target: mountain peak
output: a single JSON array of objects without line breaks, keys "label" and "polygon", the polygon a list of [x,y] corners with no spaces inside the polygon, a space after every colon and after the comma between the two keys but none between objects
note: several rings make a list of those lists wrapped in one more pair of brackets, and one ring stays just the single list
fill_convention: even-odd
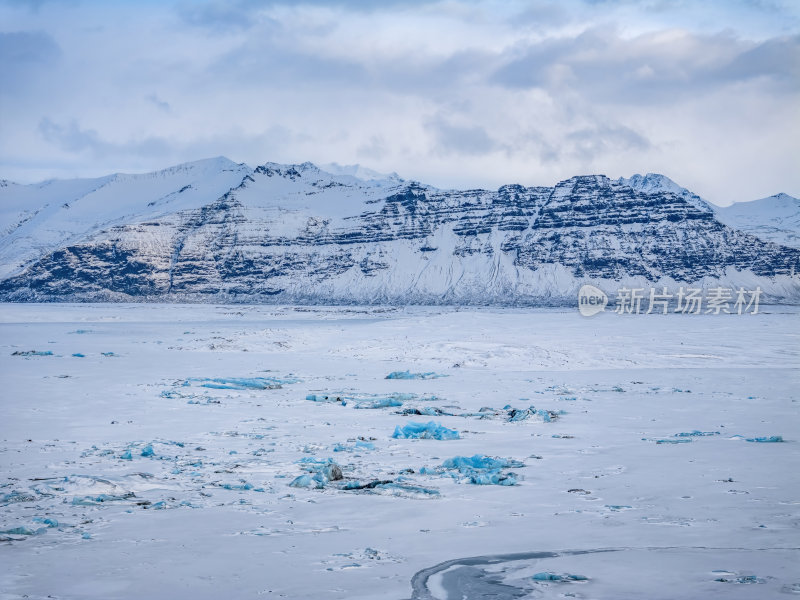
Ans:
[{"label": "mountain peak", "polygon": [[321,169],[334,175],[342,175],[351,176],[366,181],[388,180],[403,181],[396,172],[386,173],[379,172],[356,163],[349,165],[341,165],[334,162],[321,165]]},{"label": "mountain peak", "polygon": [[684,199],[696,208],[705,212],[713,212],[713,207],[704,199],[678,184],[668,177],[662,174],[650,172],[644,175],[635,174],[628,178],[621,177],[616,180],[617,183],[628,186],[634,190],[648,194],[666,192],[674,194]]}]

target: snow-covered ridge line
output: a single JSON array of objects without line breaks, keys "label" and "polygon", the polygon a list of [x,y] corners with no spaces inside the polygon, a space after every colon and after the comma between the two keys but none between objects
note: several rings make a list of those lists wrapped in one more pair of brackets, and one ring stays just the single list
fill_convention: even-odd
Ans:
[{"label": "snow-covered ridge line", "polygon": [[[268,162],[254,169],[219,157],[151,173],[0,188],[0,297],[9,300],[233,301],[328,303],[551,305],[573,303],[578,287],[589,282],[611,293],[622,285],[640,287],[692,285],[761,288],[773,302],[800,301],[800,251],[738,224],[727,225],[722,211],[662,175],[650,174],[612,180],[602,175],[576,176],[549,187],[502,186],[497,190],[445,190],[352,166],[331,165],[329,172],[309,162],[289,165]],[[793,206],[789,196],[768,200]]]}]

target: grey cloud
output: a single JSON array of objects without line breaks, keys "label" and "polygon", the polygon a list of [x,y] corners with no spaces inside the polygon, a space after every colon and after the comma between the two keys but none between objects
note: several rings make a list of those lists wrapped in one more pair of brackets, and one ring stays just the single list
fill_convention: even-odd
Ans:
[{"label": "grey cloud", "polygon": [[200,158],[222,154],[232,157],[243,156],[256,156],[270,161],[290,144],[308,142],[308,138],[280,125],[271,126],[260,132],[244,134],[233,132],[189,139],[171,140],[157,136],[149,136],[143,139],[124,142],[111,142],[95,130],[82,128],[76,119],[65,125],[44,117],[39,124],[38,131],[42,138],[62,151],[74,155],[87,155],[99,162],[107,161],[109,169],[118,170],[128,164],[142,164],[142,160],[157,168],[162,161],[190,160],[186,157]]},{"label": "grey cloud", "polygon": [[147,102],[148,101],[156,107],[161,110],[168,113],[171,112],[171,105],[167,102],[162,100],[155,94],[151,94],[146,97]]},{"label": "grey cloud", "polygon": [[551,39],[509,52],[505,64],[492,75],[492,81],[508,88],[542,88],[558,92],[562,87],[579,92],[588,99],[633,104],[671,102],[678,97],[707,92],[729,83],[743,82],[759,78],[779,91],[800,90],[800,36],[774,38],[758,44],[738,39],[729,34],[706,35],[688,34],[670,41],[654,33],[627,40],[606,29],[593,29],[572,38]]},{"label": "grey cloud", "polygon": [[784,83],[795,90],[800,89],[800,36],[788,36],[768,40],[738,55],[725,66],[718,74],[721,79],[736,81],[762,77],[767,77],[779,82]]},{"label": "grey cloud", "polygon": [[536,2],[528,3],[525,8],[510,19],[510,24],[516,26],[558,26],[563,25],[573,20],[573,16],[563,3],[549,2]]},{"label": "grey cloud", "polygon": [[142,140],[122,144],[106,141],[94,130],[81,128],[77,121],[73,120],[66,126],[57,123],[48,118],[43,118],[39,124],[38,130],[43,139],[63,150],[72,153],[81,153],[88,152],[91,156],[102,157],[111,155],[164,156],[168,154],[169,145],[163,138],[149,137]]},{"label": "grey cloud", "polygon": [[232,1],[209,0],[201,2],[184,2],[178,6],[178,14],[187,24],[218,30],[246,30],[251,28],[258,22],[264,19],[262,10],[280,6],[302,6],[336,8],[347,11],[374,12],[400,9],[404,10],[426,5],[442,3],[441,0],[280,0],[238,0]]},{"label": "grey cloud", "polygon": [[0,33],[0,64],[9,67],[19,66],[23,67],[37,63],[48,63],[59,57],[61,53],[59,46],[51,36],[43,32],[20,31],[16,32]]},{"label": "grey cloud", "polygon": [[3,83],[0,87],[0,96],[19,95],[20,91],[27,83],[36,81],[42,71],[56,65],[61,55],[61,50],[53,38],[44,32],[23,32],[0,33],[0,79]]},{"label": "grey cloud", "polygon": [[379,160],[388,155],[388,146],[383,136],[377,135],[372,135],[368,142],[361,145],[357,148],[356,152],[359,157],[365,159]]},{"label": "grey cloud", "polygon": [[618,153],[633,150],[648,150],[651,146],[650,142],[645,137],[633,130],[623,125],[603,125],[598,127],[584,128],[570,132],[564,137],[570,149],[571,153],[582,160],[592,160],[602,154],[607,153]]},{"label": "grey cloud", "polygon": [[426,124],[427,129],[433,134],[436,148],[440,153],[447,154],[479,155],[488,153],[497,148],[496,142],[491,138],[483,127],[475,125],[469,126],[452,124],[440,115],[428,120]]},{"label": "grey cloud", "polygon": [[251,0],[241,0],[234,2],[226,2],[218,0],[203,2],[184,2],[178,6],[178,14],[189,25],[208,28],[214,30],[247,30],[254,26],[258,20],[257,8],[264,3]]}]

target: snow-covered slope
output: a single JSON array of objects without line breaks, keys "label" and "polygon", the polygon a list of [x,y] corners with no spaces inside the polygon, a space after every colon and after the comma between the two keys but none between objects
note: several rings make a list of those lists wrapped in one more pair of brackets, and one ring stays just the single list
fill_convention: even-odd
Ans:
[{"label": "snow-covered slope", "polygon": [[[310,163],[295,165],[265,164],[254,169],[216,159],[143,176],[115,176],[100,180],[59,183],[78,201],[54,194],[29,205],[47,207],[23,223],[19,216],[0,244],[6,279],[0,282],[0,297],[12,300],[164,300],[272,302],[484,304],[573,304],[578,287],[589,281],[610,293],[622,286],[637,287],[693,285],[755,288],[758,284],[773,300],[800,301],[800,250],[769,243],[720,223],[707,203],[665,177],[651,174],[613,181],[602,175],[573,177],[552,187],[503,186],[498,190],[441,190],[392,175],[365,174],[355,167],[324,170]],[[19,215],[27,203],[7,185],[3,211]],[[69,220],[74,205],[84,206],[80,219]]]},{"label": "snow-covered slope", "polygon": [[716,209],[717,219],[729,226],[752,234],[766,240],[800,249],[800,199],[781,193],[765,198],[748,202],[739,202],[726,207]]},{"label": "snow-covered slope", "polygon": [[19,185],[6,182],[0,183],[0,277],[5,277],[18,271],[35,260],[62,246],[72,243],[94,232],[117,224],[158,218],[166,214],[198,208],[215,200],[239,183],[252,169],[221,157],[184,164],[153,173],[137,175],[116,174],[94,179],[56,180],[30,185]]},{"label": "snow-covered slope", "polygon": [[709,203],[696,194],[679,185],[669,178],[663,175],[654,173],[648,173],[645,175],[635,174],[629,178],[624,178],[620,177],[617,182],[630,187],[635,190],[649,194],[654,194],[664,192],[671,193],[681,197],[693,206],[701,210],[713,210],[714,206]]}]

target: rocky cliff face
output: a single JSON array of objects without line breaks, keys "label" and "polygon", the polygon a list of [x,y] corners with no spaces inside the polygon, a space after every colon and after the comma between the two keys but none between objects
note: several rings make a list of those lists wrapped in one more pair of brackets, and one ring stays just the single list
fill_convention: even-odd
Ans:
[{"label": "rocky cliff face", "polygon": [[[56,241],[33,259],[26,253],[19,267],[0,282],[0,295],[7,300],[125,300],[360,303],[573,304],[579,285],[590,282],[611,293],[622,285],[638,287],[692,285],[762,288],[773,301],[800,301],[800,250],[771,243],[722,224],[708,204],[659,175],[612,181],[603,176],[575,176],[551,188],[508,185],[496,190],[445,191],[395,177],[362,179],[349,174],[330,174],[309,163],[290,165],[267,164],[254,169],[219,160],[196,170],[194,183],[173,182],[202,192],[179,204],[164,200],[181,191],[159,189],[155,200],[141,197],[134,183],[118,191],[125,199],[125,213]],[[28,233],[35,239],[35,218]],[[220,192],[233,177],[235,184]]]}]

